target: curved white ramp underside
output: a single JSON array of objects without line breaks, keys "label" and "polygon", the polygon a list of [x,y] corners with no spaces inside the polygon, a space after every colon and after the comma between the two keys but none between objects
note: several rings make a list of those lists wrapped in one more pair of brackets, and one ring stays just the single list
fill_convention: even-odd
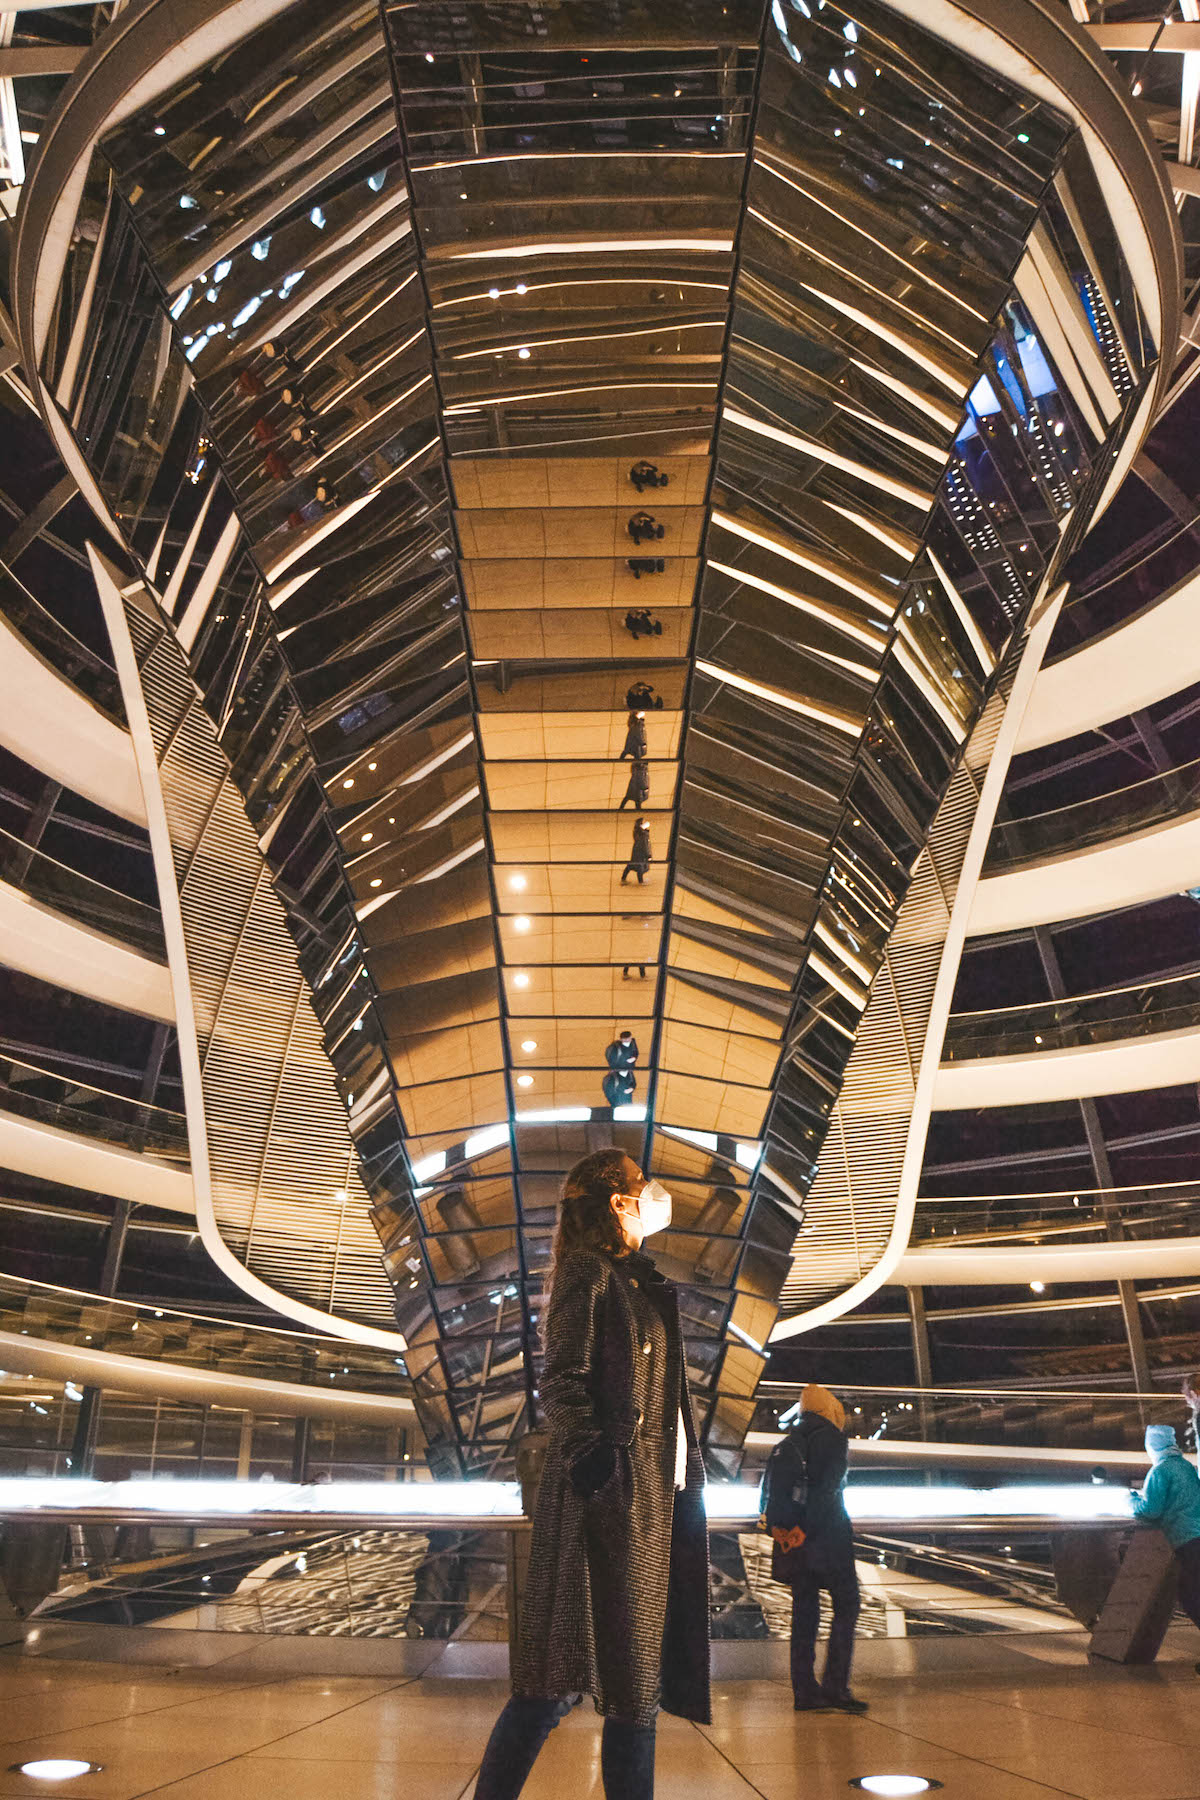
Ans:
[{"label": "curved white ramp underside", "polygon": [[1200,599],[1200,571],[1157,602],[1128,621],[1042,669],[1035,684],[1016,744],[1018,754],[1071,738],[1167,698],[1200,680],[1200,629],[1196,629]]},{"label": "curved white ramp underside", "polygon": [[14,755],[66,787],[120,817],[143,826],[146,821],[145,806],[130,737],[39,656],[9,624],[0,617],[0,743]]},{"label": "curved white ramp underside", "polygon": [[195,1209],[191,1178],[187,1168],[12,1114],[0,1111],[0,1167],[37,1178],[66,1184],[86,1191],[193,1216]]},{"label": "curved white ramp underside", "polygon": [[1075,1282],[1089,1283],[1157,1277],[1194,1277],[1200,1275],[1200,1236],[1131,1241],[1127,1240],[1086,1245],[1026,1245],[1013,1248],[976,1247],[957,1249],[909,1249],[888,1277],[891,1284],[908,1286],[997,1286],[1024,1285],[1036,1279],[1048,1285]]},{"label": "curved white ramp underside", "polygon": [[1189,1028],[1134,1039],[995,1057],[966,1059],[941,1066],[934,1085],[933,1111],[948,1111],[1029,1104],[1131,1092],[1200,1080],[1200,1031]]},{"label": "curved white ramp underside", "polygon": [[0,964],[120,1009],[168,1023],[174,1022],[175,1012],[169,970],[165,965],[38,902],[6,882],[0,881]]},{"label": "curved white ramp underside", "polygon": [[977,886],[967,934],[973,937],[1089,916],[1163,898],[1200,884],[1200,814],[1192,814],[1119,839],[982,879]]},{"label": "curved white ramp underside", "polygon": [[268,1415],[323,1418],[349,1422],[403,1426],[415,1418],[414,1404],[405,1398],[341,1390],[325,1390],[271,1379],[233,1375],[223,1371],[154,1360],[0,1331],[0,1356],[9,1370],[184,1403],[218,1406]]}]

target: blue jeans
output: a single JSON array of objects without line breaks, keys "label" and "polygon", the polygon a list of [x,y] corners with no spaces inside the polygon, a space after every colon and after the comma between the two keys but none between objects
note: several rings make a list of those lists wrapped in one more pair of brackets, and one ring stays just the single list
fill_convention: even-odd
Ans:
[{"label": "blue jeans", "polygon": [[[573,1699],[512,1697],[503,1709],[490,1737],[478,1777],[474,1800],[516,1800],[522,1789],[549,1734],[573,1706]],[[605,1800],[653,1800],[656,1726],[639,1726],[614,1718],[605,1718],[602,1731],[601,1766]]]}]

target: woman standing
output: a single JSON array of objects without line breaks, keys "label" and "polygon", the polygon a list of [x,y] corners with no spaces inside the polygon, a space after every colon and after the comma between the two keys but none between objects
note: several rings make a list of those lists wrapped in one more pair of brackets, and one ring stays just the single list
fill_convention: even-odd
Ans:
[{"label": "woman standing", "polygon": [[[826,1388],[811,1383],[801,1392],[801,1418],[772,1451],[763,1479],[762,1512],[772,1540],[772,1579],[792,1588],[791,1674],[796,1711],[833,1707],[851,1713],[864,1713],[868,1706],[850,1693],[849,1680],[860,1604],[859,1587],[854,1561],[852,1528],[843,1498],[848,1452],[844,1408]],[[814,1670],[822,1587],[830,1593],[832,1618],[822,1682],[818,1686]]]},{"label": "woman standing", "polygon": [[513,1694],[490,1736],[474,1800],[515,1800],[550,1732],[580,1694],[590,1694],[604,1719],[600,1765],[607,1800],[650,1800],[654,1786],[655,1719],[658,1708],[701,1723],[709,1721],[708,1550],[703,1471],[687,1381],[676,1291],[642,1249],[643,1240],[671,1222],[670,1196],[626,1155],[612,1147],[587,1156],[568,1173],[562,1194],[545,1326],[545,1362],[540,1391],[551,1437],[535,1511],[530,1565],[513,1673]]}]

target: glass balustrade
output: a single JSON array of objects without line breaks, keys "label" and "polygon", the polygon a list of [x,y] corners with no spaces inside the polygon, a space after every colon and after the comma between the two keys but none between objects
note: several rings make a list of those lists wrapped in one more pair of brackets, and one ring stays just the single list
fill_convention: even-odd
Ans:
[{"label": "glass balustrade", "polygon": [[107,886],[58,861],[6,831],[0,830],[0,878],[32,899],[88,927],[112,937],[149,956],[166,959],[160,917],[158,909]]},{"label": "glass balustrade", "polygon": [[1140,1038],[1195,1026],[1200,1020],[1200,973],[1191,973],[1127,987],[1100,991],[1037,1004],[951,1014],[941,1052],[943,1063],[955,1063],[979,1057],[1011,1056]]},{"label": "glass balustrade", "polygon": [[1063,1192],[919,1198],[911,1243],[953,1244],[955,1248],[1053,1243],[1092,1243],[1111,1236],[1136,1239],[1200,1235],[1200,1181]]},{"label": "glass balustrade", "polygon": [[166,1159],[186,1161],[188,1154],[187,1128],[185,1114],[145,1103],[0,1053],[0,1110],[56,1127]]},{"label": "glass balustrade", "polygon": [[1060,852],[1073,851],[1143,830],[1150,826],[1188,814],[1200,807],[1200,759],[1122,788],[1019,819],[996,822],[994,826],[985,863],[985,875],[1023,862],[1047,859]]}]

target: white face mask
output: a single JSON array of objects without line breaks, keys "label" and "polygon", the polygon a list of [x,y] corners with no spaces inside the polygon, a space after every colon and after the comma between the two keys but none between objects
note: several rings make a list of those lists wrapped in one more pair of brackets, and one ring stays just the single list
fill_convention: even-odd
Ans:
[{"label": "white face mask", "polygon": [[670,1193],[656,1180],[651,1180],[643,1187],[638,1202],[638,1211],[646,1238],[665,1229],[670,1225],[672,1217],[672,1199]]}]

